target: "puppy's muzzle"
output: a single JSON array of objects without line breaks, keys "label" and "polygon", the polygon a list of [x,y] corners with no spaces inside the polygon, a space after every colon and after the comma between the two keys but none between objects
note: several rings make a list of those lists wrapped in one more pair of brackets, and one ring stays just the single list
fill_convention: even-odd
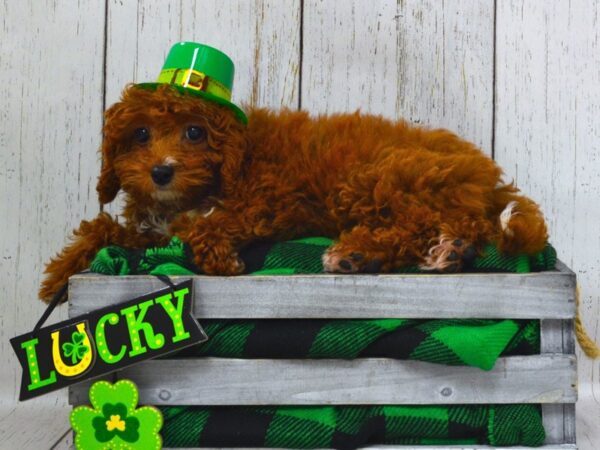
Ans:
[{"label": "puppy's muzzle", "polygon": [[161,165],[157,166],[154,166],[151,171],[151,176],[154,182],[158,185],[163,186],[167,184],[172,180],[174,173],[174,168],[169,165]]}]

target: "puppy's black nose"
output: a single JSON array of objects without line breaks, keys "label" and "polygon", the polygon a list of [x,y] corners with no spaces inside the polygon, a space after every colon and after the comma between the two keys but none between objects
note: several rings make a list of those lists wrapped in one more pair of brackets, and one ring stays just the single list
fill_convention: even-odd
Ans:
[{"label": "puppy's black nose", "polygon": [[169,165],[161,165],[152,167],[151,176],[154,182],[159,185],[165,185],[170,182],[173,177],[174,171],[173,167]]}]

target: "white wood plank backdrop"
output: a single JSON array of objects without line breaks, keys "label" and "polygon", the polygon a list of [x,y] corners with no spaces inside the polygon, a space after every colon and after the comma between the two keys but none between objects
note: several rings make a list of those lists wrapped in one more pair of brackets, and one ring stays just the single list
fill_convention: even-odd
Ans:
[{"label": "white wood plank backdrop", "polygon": [[303,20],[302,87],[302,107],[316,113],[360,110],[392,117],[404,117],[418,123],[453,129],[478,144],[486,153],[491,154],[493,113],[493,78],[494,2],[487,0],[412,0],[342,1],[305,0]]},{"label": "white wood plank backdrop", "polygon": [[[451,128],[477,144],[496,159],[526,192],[542,203],[551,227],[552,239],[561,257],[578,273],[582,289],[584,321],[594,338],[599,339],[600,287],[600,135],[600,8],[596,0],[454,0],[357,0],[338,2],[331,0],[183,0],[179,1],[137,0],[78,1],[56,0],[0,1],[0,231],[0,349],[4,364],[0,365],[0,405],[7,414],[15,407],[19,373],[7,339],[30,328],[44,308],[34,299],[43,262],[64,244],[67,232],[83,218],[93,217],[98,209],[94,187],[99,164],[95,149],[99,146],[103,107],[115,101],[126,82],[155,79],[170,44],[179,40],[197,40],[216,46],[234,56],[237,72],[234,96],[237,101],[273,107],[302,107],[317,113],[360,109],[392,117],[403,116],[415,122]],[[582,450],[600,448],[600,366],[581,356],[579,364],[578,441]],[[63,406],[67,395],[62,392],[29,405]],[[59,427],[39,440],[47,444],[65,431]],[[5,443],[9,435],[2,420],[0,440]],[[21,441],[12,435],[13,448],[24,448]],[[54,319],[65,317],[64,307]]]},{"label": "white wood plank backdrop", "polygon": [[[527,193],[540,202],[549,220],[552,239],[561,257],[578,275],[581,291],[583,321],[594,339],[599,342],[600,283],[600,178],[600,4],[593,0],[556,1],[498,0],[497,4],[496,25],[496,60],[495,155],[497,160]],[[577,432],[580,449],[600,448],[600,375],[598,361],[592,362],[579,353],[579,401],[577,405]]]},{"label": "white wood plank backdrop", "polygon": [[[36,299],[37,286],[44,261],[65,241],[65,233],[84,217],[91,217],[98,212],[94,181],[99,168],[99,160],[93,150],[99,143],[102,110],[103,34],[104,8],[94,1],[82,1],[79,8],[73,8],[69,2],[40,1],[22,2],[5,1],[0,4],[0,96],[2,104],[0,122],[0,341],[3,362],[0,366],[0,401],[14,403],[18,381],[16,366],[8,338],[29,330],[45,308]],[[56,316],[67,317],[64,308]],[[53,395],[47,401],[54,401]]]}]

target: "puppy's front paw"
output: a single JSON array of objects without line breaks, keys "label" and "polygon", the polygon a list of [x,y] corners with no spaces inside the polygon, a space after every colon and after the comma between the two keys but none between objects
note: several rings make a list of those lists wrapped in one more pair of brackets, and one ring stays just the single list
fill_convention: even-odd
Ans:
[{"label": "puppy's front paw", "polygon": [[383,263],[383,258],[379,255],[373,255],[354,249],[348,249],[338,244],[329,248],[324,254],[322,258],[323,268],[325,272],[336,273],[376,273],[389,270]]},{"label": "puppy's front paw", "polygon": [[190,239],[190,244],[194,254],[194,262],[202,273],[209,275],[238,275],[243,273],[245,269],[245,265],[231,245],[223,244],[216,244],[212,245],[207,241],[199,237]]},{"label": "puppy's front paw", "polygon": [[457,272],[461,270],[465,264],[469,264],[474,260],[477,255],[477,251],[472,244],[459,238],[453,238],[442,234],[439,239],[439,243],[430,248],[428,254],[424,259],[424,263],[419,266],[422,270],[443,272],[450,273]]},{"label": "puppy's front paw", "polygon": [[245,265],[243,261],[238,257],[237,253],[233,253],[226,257],[215,257],[214,253],[208,253],[201,257],[195,257],[195,263],[201,268],[202,272],[208,275],[238,275],[244,273]]}]

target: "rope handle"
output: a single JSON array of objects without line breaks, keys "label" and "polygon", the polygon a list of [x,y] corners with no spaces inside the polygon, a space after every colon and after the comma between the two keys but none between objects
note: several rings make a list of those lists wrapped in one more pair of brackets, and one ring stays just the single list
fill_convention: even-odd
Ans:
[{"label": "rope handle", "polygon": [[577,284],[576,291],[576,307],[575,330],[577,340],[584,354],[591,359],[596,359],[600,357],[600,349],[593,339],[592,340],[586,330],[581,317],[580,298],[580,288]]}]

